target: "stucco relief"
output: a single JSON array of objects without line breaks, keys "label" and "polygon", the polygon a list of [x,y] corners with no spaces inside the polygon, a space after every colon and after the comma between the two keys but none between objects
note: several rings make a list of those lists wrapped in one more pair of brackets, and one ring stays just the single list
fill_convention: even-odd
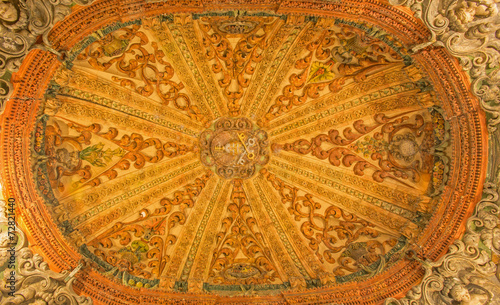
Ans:
[{"label": "stucco relief", "polygon": [[[69,304],[74,305],[78,304],[87,305],[93,304],[91,298],[79,295],[75,293],[72,286],[74,281],[76,280],[75,275],[83,265],[81,265],[71,272],[65,271],[58,273],[50,270],[48,264],[44,262],[44,258],[38,254],[34,254],[29,248],[25,234],[20,228],[16,228],[15,235],[9,234],[9,227],[16,227],[9,223],[6,212],[7,202],[0,198],[0,270],[3,274],[3,278],[0,281],[0,303],[5,305],[24,304]],[[12,260],[11,256],[16,256]],[[0,197],[2,196],[0,189]]]},{"label": "stucco relief", "polygon": [[[414,48],[415,52],[430,45],[442,46],[459,59],[464,70],[468,72],[472,82],[472,91],[479,98],[484,109],[488,114],[488,125],[490,133],[490,151],[494,153],[499,150],[497,126],[500,122],[500,17],[499,13],[500,1],[472,1],[398,0],[390,0],[391,4],[408,6],[420,18],[432,32],[431,40]],[[483,200],[477,204],[474,215],[468,220],[466,234],[450,248],[450,253],[437,262],[422,261],[426,274],[421,285],[414,287],[407,297],[400,300],[387,300],[384,304],[498,304],[500,282],[491,278],[495,274],[499,281],[500,265],[495,265],[498,261],[500,236],[498,226],[499,221],[498,214],[498,164],[493,156],[489,164],[490,183],[485,185]]]},{"label": "stucco relief", "polygon": [[[71,12],[71,7],[73,4],[84,5],[90,4],[93,0],[56,0],[49,1],[27,0],[2,0],[0,3],[0,113],[4,110],[6,100],[11,94],[13,89],[10,80],[12,73],[17,71],[27,53],[34,48],[41,48],[56,53],[58,56],[63,57],[61,53],[52,49],[49,41],[46,36],[56,22],[60,21]],[[43,43],[37,45],[36,41],[41,35]]]},{"label": "stucco relief", "polygon": [[476,207],[477,214],[469,218],[465,235],[451,246],[449,253],[436,262],[421,260],[415,252],[409,254],[411,259],[419,260],[426,272],[421,284],[413,288],[406,297],[398,300],[391,298],[385,301],[386,305],[465,304],[469,305],[500,304],[500,286],[498,282],[500,278],[500,269],[492,260],[497,260],[500,253],[500,234],[498,213],[499,209],[499,203],[498,185],[487,183],[484,190],[485,198],[478,203]]},{"label": "stucco relief", "polygon": [[[493,274],[491,259],[496,252],[498,255],[499,243],[498,237],[499,231],[497,227],[498,219],[496,212],[496,207],[491,206],[479,208],[479,204],[476,215],[468,221],[475,223],[473,231],[470,231],[464,236],[463,241],[457,241],[450,253],[441,260],[435,263],[423,261],[423,266],[427,270],[427,274],[422,285],[415,288],[408,296],[408,300],[404,299],[399,301],[393,300],[388,300],[389,304],[396,302],[395,304],[408,304],[404,302],[424,302],[414,304],[428,304],[426,302],[434,302],[437,304],[451,304],[454,302],[462,302],[462,304],[484,304],[493,300],[497,292],[493,283],[485,277],[485,274]],[[456,55],[462,56],[464,65],[470,72],[471,77],[474,79],[473,88],[476,94],[482,98],[483,106],[487,109],[491,110],[490,127],[492,131],[500,119],[498,116],[498,95],[498,65],[494,66],[498,61],[498,55],[496,55],[489,50],[485,51],[479,55],[478,60],[471,60],[463,56],[472,50],[460,49],[454,42],[462,40],[457,36],[449,37],[444,34],[436,34],[438,40],[446,41],[453,46],[448,48]],[[495,25],[495,3],[470,3],[465,2],[458,3],[451,9],[441,11],[450,21],[449,29],[451,29],[457,33],[463,33],[464,40],[473,37],[482,41],[487,41],[486,45],[490,46],[490,49],[495,49],[494,41],[482,38],[477,34],[483,30],[478,24],[483,24],[488,29],[488,21]],[[102,163],[110,162],[113,158],[124,158],[124,151],[117,150],[105,149],[98,144],[85,148],[81,147],[75,151],[73,155],[66,149],[55,150],[49,157],[56,173],[51,182],[57,184],[56,188],[60,186],[57,180],[66,175],[63,173],[73,171],[78,165],[84,161],[98,167]],[[394,138],[394,142],[386,145],[380,141],[376,143],[368,143],[372,139],[365,139],[367,143],[360,141],[348,148],[361,154],[367,145],[376,146],[388,156],[394,156],[401,162],[405,162],[409,164],[416,158],[426,159],[424,155],[430,147],[423,147],[425,143],[421,139],[410,134],[405,134]],[[227,276],[236,282],[240,278],[252,277],[259,272],[257,268],[235,260],[223,266],[225,271],[220,273],[218,276]],[[120,42],[120,36],[108,36],[100,42],[103,47],[102,52],[106,57],[115,56],[122,56],[121,52],[126,51],[125,47],[126,43]],[[360,262],[359,268],[367,270],[369,277],[379,273],[385,265],[385,260],[375,256],[376,251],[371,256],[367,253],[368,260],[362,254]],[[311,72],[308,79],[304,78],[305,81],[312,83],[323,81],[330,81],[329,75],[333,72],[332,65],[328,66],[320,62],[313,62],[311,66],[311,71],[317,71],[318,76]],[[253,23],[246,22],[224,23],[216,29],[223,32],[227,32],[232,35],[239,34],[246,34],[253,29]],[[228,109],[239,114],[239,97],[236,99],[232,97],[234,86],[230,90],[223,81],[221,87],[227,88],[227,95]],[[399,177],[403,177],[403,179],[414,178],[422,168],[415,169],[408,167],[404,169],[408,171],[406,178],[404,172],[392,166],[386,167],[389,172],[393,171],[398,173]],[[78,111],[76,107],[69,107],[70,102],[66,102],[62,112],[76,114],[91,113],[91,110],[80,105]],[[374,104],[373,112],[392,110],[398,108],[398,103],[389,101],[383,105]],[[5,21],[10,22],[16,18],[22,19],[14,13],[15,11],[7,6],[4,10],[5,12]],[[396,101],[407,105],[424,104],[429,103],[429,97],[423,97],[419,101],[403,100]],[[421,171],[426,175],[435,170],[439,173],[439,168],[435,168],[437,164],[424,164],[424,169]],[[374,269],[364,268],[363,259],[373,262],[381,262]],[[360,45],[350,45],[353,49],[348,51],[352,54],[356,55],[364,51],[360,49]],[[196,121],[204,123],[201,114],[192,112],[189,116]],[[457,269],[446,267],[451,264],[457,264],[461,266],[465,266],[461,272],[455,273]],[[275,126],[270,125],[277,134],[287,132],[279,129],[278,121],[274,121]],[[65,88],[58,93],[66,94],[69,92],[75,96],[79,93],[71,92],[72,88]],[[91,126],[79,126],[79,132],[83,131],[92,132]],[[130,246],[132,252],[138,249],[143,250],[143,247],[137,243]],[[170,80],[172,74],[156,71],[157,77],[168,75],[167,79]],[[444,288],[440,289],[435,289],[436,286],[429,284],[433,289],[426,287],[427,283],[438,283]],[[325,122],[320,129],[314,131],[316,132],[326,132],[327,123]],[[233,194],[240,194],[240,184],[234,186]],[[297,153],[304,154],[305,152],[304,147],[296,147]],[[482,247],[485,249],[475,251],[482,254],[477,257],[473,257],[474,249],[479,249]],[[132,86],[133,81],[128,82],[126,81],[119,84],[122,86]],[[326,135],[322,134],[314,134],[314,136],[322,139],[326,139]],[[156,56],[162,58],[162,53],[158,52],[156,47],[154,47]],[[50,107],[46,107],[46,115],[52,115]],[[291,154],[287,155],[280,155],[281,159],[291,158]],[[354,256],[358,257],[357,247],[351,250],[352,246],[349,250],[356,253]],[[317,154],[323,157],[325,152],[318,149]],[[434,195],[439,194],[439,182],[436,189],[436,193],[430,192]],[[115,140],[113,134],[109,134],[109,140]],[[468,26],[475,21],[478,27]],[[145,87],[137,87],[140,91],[148,86],[148,80]],[[343,165],[348,167],[354,163],[347,162]],[[312,136],[310,146],[313,147],[312,142],[317,139]],[[287,150],[282,147],[274,146],[278,150]],[[238,81],[245,83],[245,78],[241,77]],[[353,80],[356,82],[362,81],[363,77]],[[58,165],[64,171],[57,172]],[[321,141],[316,141],[318,147],[321,146]],[[286,140],[283,135],[281,138],[276,137],[276,139]],[[272,169],[279,173],[279,169],[276,167]],[[235,81],[235,79],[230,80],[228,76],[227,82]],[[472,275],[465,275],[465,272],[471,272]],[[414,259],[419,260],[417,252]],[[494,33],[498,39],[498,30]],[[248,66],[252,69],[252,60]],[[179,32],[172,31],[172,36]],[[417,47],[426,48],[423,44]],[[112,81],[123,81],[117,78]],[[161,95],[163,93],[159,90],[157,94]],[[295,139],[290,135],[286,135],[291,139]],[[308,234],[310,230],[306,230],[304,234]],[[243,292],[247,291],[246,288],[242,287]],[[281,144],[288,145],[291,151],[291,144]],[[309,200],[304,200],[305,203],[309,204]],[[486,31],[489,36],[492,31]],[[292,113],[291,118],[294,113],[298,115],[298,111]],[[96,135],[101,130],[95,130]],[[115,177],[112,173],[110,180]],[[123,141],[116,140],[116,144]],[[333,161],[332,165],[336,165],[333,157]],[[426,135],[421,132],[417,135]],[[214,72],[219,72],[216,67]],[[95,158],[96,153],[100,158]],[[157,83],[157,91],[160,85]],[[316,103],[320,104],[320,98]],[[191,121],[191,125],[197,122]],[[434,153],[436,147],[432,147]],[[443,154],[443,160],[447,159]],[[439,179],[445,179],[444,175]],[[241,206],[246,208],[244,204],[240,204]],[[81,302],[87,302],[83,298]],[[421,92],[425,91],[422,86]],[[208,27],[203,30],[210,30]],[[345,61],[345,58],[338,60]],[[206,110],[212,107],[205,107]],[[161,58],[157,60],[161,63]],[[301,103],[296,103],[292,105],[297,105]],[[174,27],[172,24],[167,26]],[[347,40],[343,43],[348,44]],[[362,129],[367,127],[363,125]],[[320,251],[315,248],[316,252]],[[184,37],[188,37],[185,33]],[[208,42],[205,46],[209,46]],[[476,77],[472,75],[480,75]],[[287,172],[291,169],[287,168]],[[89,230],[92,228],[87,226]],[[412,234],[408,234],[410,238]],[[489,268],[481,268],[485,266]],[[388,108],[392,106],[395,108]],[[484,251],[488,252],[486,255]],[[442,32],[434,31],[438,33]]]},{"label": "stucco relief", "polygon": [[470,0],[450,0],[446,1],[430,0],[391,0],[390,4],[408,6],[426,25],[432,33],[431,41],[414,47],[415,52],[431,44],[444,47],[452,54],[459,59],[463,67],[470,75],[472,82],[472,90],[476,96],[480,98],[483,108],[490,113],[491,117],[488,124],[491,131],[495,130],[500,122],[500,18],[499,10],[500,2],[495,0],[478,1]]},{"label": "stucco relief", "polygon": [[[215,12],[217,19],[210,16],[180,20],[182,15],[134,20],[89,43],[80,53],[76,47],[68,52],[73,60],[57,70],[46,96],[44,114],[37,121],[38,135],[33,148],[39,161],[36,171],[39,192],[52,204],[47,206],[71,244],[93,262],[94,268],[130,287],[176,291],[208,291],[223,295],[239,295],[250,289],[257,295],[266,295],[290,288],[328,286],[337,282],[373,277],[396,263],[408,245],[407,239],[420,236],[436,202],[431,197],[441,193],[449,172],[448,157],[451,153],[449,124],[445,122],[423,73],[406,54],[400,43],[386,44],[387,34],[378,31],[374,37],[350,25],[329,25],[327,29],[313,27],[315,21],[307,20],[302,32],[287,38],[292,28],[282,20],[289,17],[264,13],[248,14],[244,19],[252,24],[264,23],[272,38],[292,41],[294,61],[276,52],[280,45],[261,49],[258,67],[245,59],[258,50],[245,45],[244,36],[251,41],[263,38],[240,27],[228,29],[239,17]],[[214,216],[211,226],[188,222],[203,202],[200,195],[216,189],[204,188],[208,180],[231,179],[231,200],[222,197],[216,204],[227,214]],[[272,193],[291,213],[279,216],[293,218],[283,235],[277,236],[259,228],[270,211],[258,212],[256,205]],[[238,117],[232,95],[243,83],[259,91],[271,83],[281,87],[273,90],[277,98],[254,97],[260,114],[250,113],[254,119]],[[331,168],[335,176],[351,177],[350,188],[341,187],[343,178],[334,184],[338,194],[330,195],[333,185],[324,182],[320,188],[309,182],[297,180],[305,164]],[[218,240],[204,243],[203,249],[212,249],[214,258],[209,262],[199,254],[173,260],[195,246],[176,242],[194,227],[203,228],[195,242],[203,242],[201,237],[216,234]],[[241,65],[267,73],[269,83],[253,83],[231,75],[239,71]],[[194,109],[206,109],[215,120],[209,124],[177,104],[187,102]],[[244,180],[258,180],[257,186],[269,185],[263,198],[242,187]],[[278,261],[266,237],[288,243],[283,250],[289,253]],[[206,50],[197,48],[201,43],[210,46],[208,36],[221,45],[216,58],[204,56]],[[391,190],[396,183],[403,197],[421,194],[418,199],[401,200],[382,191],[373,196],[373,190]],[[182,265],[184,274],[171,285],[165,276],[173,265]],[[288,254],[302,267],[300,276],[289,279]],[[211,269],[201,279],[190,276],[191,266],[197,264]],[[300,261],[290,241],[290,230],[296,233],[295,243],[306,263]],[[299,158],[312,149],[317,159],[306,163]],[[223,104],[211,103],[211,91],[223,97]],[[273,65],[289,76],[276,81]],[[297,159],[286,159],[290,146],[293,141]],[[220,76],[219,82],[208,91],[206,81]],[[134,190],[123,195],[115,185],[126,185]],[[318,110],[322,116],[321,124],[313,124]],[[194,159],[200,161],[181,167],[182,161]],[[138,170],[151,172],[151,176],[135,179],[142,174]],[[195,99],[190,96],[201,90],[204,98]],[[243,60],[231,67],[232,55]],[[371,189],[361,185],[365,179],[370,179]],[[269,167],[271,157],[283,159]],[[199,73],[209,65],[213,74]],[[315,108],[300,107],[307,102],[315,103]],[[145,121],[154,123],[155,128],[145,128]],[[207,22],[212,24],[210,34],[206,33]],[[232,54],[231,42],[239,45]],[[171,61],[176,52],[183,57]],[[116,190],[110,193],[100,192],[107,188]],[[271,227],[276,229],[279,221],[273,221]],[[192,67],[185,70],[184,61]]]}]

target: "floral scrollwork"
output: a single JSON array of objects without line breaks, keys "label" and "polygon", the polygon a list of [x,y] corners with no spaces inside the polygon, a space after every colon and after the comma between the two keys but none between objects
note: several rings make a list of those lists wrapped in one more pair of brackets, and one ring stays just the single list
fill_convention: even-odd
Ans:
[{"label": "floral scrollwork", "polygon": [[[468,220],[466,234],[452,245],[449,252],[437,262],[423,261],[416,257],[422,264],[426,272],[421,284],[412,288],[405,298],[398,300],[391,297],[385,301],[384,305],[415,305],[434,304],[438,305],[463,304],[479,305],[488,304],[500,304],[500,286],[498,282],[500,272],[498,266],[493,262],[498,260],[500,252],[500,230],[498,226],[500,222],[498,215],[499,211],[498,205],[500,204],[497,185],[492,183],[485,183],[484,198],[477,204],[475,215]],[[493,278],[496,274],[497,279]]]},{"label": "floral scrollwork", "polygon": [[408,6],[417,16],[421,18],[430,30],[432,35],[431,41],[412,48],[415,51],[431,44],[444,47],[459,59],[463,67],[470,75],[472,82],[472,90],[479,99],[484,109],[490,113],[488,124],[490,131],[494,131],[500,123],[500,18],[499,10],[500,6],[499,0],[486,0],[482,1],[470,0],[439,1],[435,0],[391,0],[390,4]]},{"label": "floral scrollwork", "polygon": [[[69,304],[74,305],[78,304],[89,305],[93,304],[92,300],[88,297],[84,296],[80,296],[75,293],[72,287],[75,280],[74,275],[79,268],[72,272],[64,271],[60,273],[50,270],[48,265],[40,255],[34,253],[28,248],[25,235],[18,227],[13,247],[11,240],[4,227],[8,223],[5,214],[5,209],[6,205],[5,201],[0,200],[0,272],[3,272],[3,278],[0,282],[0,303],[8,305],[15,304]],[[16,258],[15,269],[9,267],[7,263],[11,254],[8,249],[16,252]],[[12,277],[15,277],[15,281],[12,281]],[[14,287],[13,291],[10,287]]]},{"label": "floral scrollwork", "polygon": [[[56,1],[50,0],[0,0],[0,114],[5,106],[5,102],[12,92],[12,85],[10,81],[10,74],[18,70],[22,61],[26,55],[32,48],[37,47],[53,51],[46,36],[56,22],[62,19],[71,12],[71,6],[75,3],[79,5],[87,5],[93,2],[93,0],[60,0]],[[43,45],[36,45],[37,39],[42,36]]]},{"label": "floral scrollwork", "polygon": [[[347,127],[342,131],[331,129],[325,134],[319,134],[309,140],[305,139],[300,139],[290,143],[281,144],[275,143],[271,146],[273,151],[290,151],[304,155],[309,154],[321,160],[327,159],[331,165],[336,166],[352,167],[355,175],[363,176],[365,171],[371,171],[373,180],[379,182],[389,178],[404,184],[406,179],[418,183],[422,174],[430,171],[433,160],[430,148],[434,146],[433,139],[433,124],[425,121],[424,117],[418,113],[408,116],[389,117],[380,112],[374,116],[375,123],[371,127],[362,120],[355,121],[352,127]],[[371,156],[370,160],[364,156]],[[416,138],[420,138],[420,144]],[[418,161],[416,155],[420,155]]]}]

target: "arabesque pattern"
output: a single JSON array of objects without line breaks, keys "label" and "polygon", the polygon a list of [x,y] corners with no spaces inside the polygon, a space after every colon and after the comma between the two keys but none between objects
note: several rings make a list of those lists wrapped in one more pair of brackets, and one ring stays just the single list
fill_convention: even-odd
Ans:
[{"label": "arabesque pattern", "polygon": [[[188,256],[183,268],[204,263],[203,289],[221,294],[260,293],[266,294],[289,287],[312,287],[374,276],[394,264],[393,256],[399,253],[421,234],[431,216],[435,197],[443,187],[444,179],[431,184],[431,177],[447,175],[448,169],[438,167],[448,162],[451,150],[444,138],[449,137],[449,126],[437,123],[442,114],[428,81],[396,42],[391,47],[374,35],[347,25],[314,28],[313,20],[289,41],[298,59],[286,71],[269,103],[263,103],[262,117],[238,118],[245,91],[251,85],[255,70],[272,72],[259,64],[268,65],[280,54],[266,54],[267,44],[286,26],[279,17],[264,16],[208,16],[186,20],[194,31],[193,37],[171,27],[172,18],[153,18],[119,28],[89,44],[72,62],[72,70],[60,69],[51,88],[41,127],[45,157],[39,161],[40,177],[48,179],[55,202],[52,210],[75,247],[105,274],[115,277],[126,285],[146,288],[163,287],[164,272],[178,252],[189,251],[190,245],[177,243],[192,212],[198,208],[198,199],[212,173],[200,175],[202,167],[209,167],[216,175],[212,179],[233,180],[230,197],[211,204],[224,205],[225,216],[215,218],[215,240],[204,242],[205,251],[211,251],[205,262],[197,262],[198,256]],[[259,228],[269,216],[254,213],[259,196],[249,200],[241,181],[259,176],[278,194],[293,230],[273,239],[284,242],[288,260],[315,255],[303,263],[302,282],[289,279],[271,247],[269,233]],[[308,164],[329,168],[334,176],[341,175],[398,190],[406,196],[428,197],[422,209],[415,202],[403,205],[391,195],[366,188],[339,188],[322,180],[328,177],[320,174],[321,185],[310,184],[312,169]],[[166,168],[137,182],[125,193],[105,194],[90,205],[82,205],[85,192],[101,187],[111,188],[115,181],[136,175],[141,171],[166,166],[184,155],[201,160],[194,166],[172,165],[168,181],[159,179],[170,170]],[[207,87],[194,71],[211,66],[211,76],[219,84],[218,90],[226,103],[222,111],[227,117],[216,117],[212,124],[199,112],[204,102],[191,97],[191,92]],[[325,113],[315,121],[302,119],[318,112],[305,107],[316,105],[327,111],[350,104],[344,111]],[[171,289],[189,292],[190,278],[188,274],[175,282]],[[161,48],[166,44],[181,51],[182,62],[167,58],[169,53]],[[105,111],[117,119],[105,121],[92,113]],[[136,129],[144,123],[169,132],[157,133],[154,128]],[[271,132],[292,123],[291,132]],[[286,157],[292,153],[309,157],[303,160]],[[339,101],[331,98],[354,87]],[[131,206],[131,200],[141,195],[145,199]],[[184,63],[194,63],[190,72],[183,70]],[[127,101],[128,97],[142,100],[134,104]],[[194,87],[186,87],[183,80],[190,80]],[[163,125],[161,118],[174,112]],[[150,111],[159,108],[168,109],[156,114]],[[378,88],[367,85],[377,79]],[[167,32],[158,37],[159,26]],[[295,230],[301,237],[292,241]],[[386,76],[398,71],[398,78]],[[318,280],[318,266],[324,280]],[[291,247],[302,242],[306,247]]]},{"label": "arabesque pattern", "polygon": [[[423,39],[416,29],[404,39],[385,29],[336,17],[301,16],[260,10],[149,14],[96,29],[69,47],[61,65],[52,66],[32,126],[33,136],[29,142],[32,182],[41,207],[58,227],[58,234],[74,257],[84,258],[87,265],[79,289],[88,293],[96,284],[110,288],[109,293],[128,302],[160,302],[184,292],[197,303],[258,298],[263,302],[308,302],[354,300],[371,289],[385,295],[391,278],[403,286],[417,281],[422,272],[406,255],[418,250],[436,257],[448,242],[437,237],[435,231],[454,231],[436,223],[442,221],[455,225],[469,208],[471,195],[457,173],[457,168],[475,167],[470,176],[475,180],[482,147],[475,141],[477,117],[457,115],[447,92],[422,57],[439,58],[440,67],[450,63],[433,53],[410,54],[407,42]],[[284,11],[304,5],[300,0],[283,3]],[[66,43],[53,34],[55,47]],[[154,1],[148,9],[164,7]],[[374,283],[377,288],[368,288],[362,283]]]}]

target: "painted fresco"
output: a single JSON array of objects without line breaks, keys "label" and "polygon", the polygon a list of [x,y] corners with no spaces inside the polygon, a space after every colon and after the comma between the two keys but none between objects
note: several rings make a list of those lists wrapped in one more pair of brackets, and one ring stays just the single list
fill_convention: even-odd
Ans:
[{"label": "painted fresco", "polygon": [[305,289],[367,279],[383,272],[403,258],[410,244],[414,244],[425,231],[448,177],[450,155],[450,129],[429,79],[395,38],[379,29],[334,19],[298,18],[263,13],[170,15],[134,20],[117,27],[101,30],[73,49],[53,77],[37,125],[38,135],[33,143],[34,153],[40,156],[34,168],[38,189],[65,238],[102,273],[128,286],[173,291],[210,292],[222,295],[270,295],[288,289]]}]

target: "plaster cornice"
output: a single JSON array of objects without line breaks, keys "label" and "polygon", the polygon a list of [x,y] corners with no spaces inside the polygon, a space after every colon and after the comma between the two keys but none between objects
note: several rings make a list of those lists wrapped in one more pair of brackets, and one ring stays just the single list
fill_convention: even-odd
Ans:
[{"label": "plaster cornice", "polygon": [[[429,29],[432,34],[430,41],[421,43],[413,48],[413,52],[421,52],[436,46],[442,46],[459,59],[464,69],[469,74],[472,85],[472,91],[479,100],[487,114],[489,131],[490,157],[488,164],[487,182],[484,192],[484,199],[478,202],[473,215],[467,221],[466,234],[451,247],[450,252],[435,262],[427,260],[416,253],[410,254],[411,258],[420,263],[426,272],[421,284],[413,288],[406,298],[400,300],[392,299],[386,300],[385,304],[433,304],[442,300],[453,300],[452,288],[460,285],[469,290],[470,295],[474,295],[471,285],[479,286],[494,292],[500,289],[500,285],[490,278],[495,275],[500,278],[498,267],[491,260],[491,254],[499,251],[500,237],[491,226],[491,222],[498,224],[499,199],[498,194],[498,156],[500,133],[497,127],[500,122],[500,79],[499,60],[500,18],[498,14],[498,3],[491,1],[478,5],[471,1],[390,1],[394,5],[404,5],[410,7]],[[0,55],[4,60],[0,85],[3,90],[0,97],[2,109],[9,102],[8,98],[12,92],[11,73],[17,71],[26,54],[36,45],[37,37],[42,37],[45,43],[43,48],[60,56],[61,52],[53,49],[47,38],[50,31],[56,23],[69,13],[70,1],[29,1],[14,2],[19,8],[19,19],[14,22],[0,18],[0,31],[4,36],[0,50]],[[284,5],[271,5],[267,8],[285,12],[290,2]],[[43,27],[36,21],[40,19],[41,14],[46,17]],[[12,42],[10,51],[5,46],[9,36]],[[89,4],[93,1],[79,1],[78,4]],[[318,7],[327,2],[317,1]]]}]

